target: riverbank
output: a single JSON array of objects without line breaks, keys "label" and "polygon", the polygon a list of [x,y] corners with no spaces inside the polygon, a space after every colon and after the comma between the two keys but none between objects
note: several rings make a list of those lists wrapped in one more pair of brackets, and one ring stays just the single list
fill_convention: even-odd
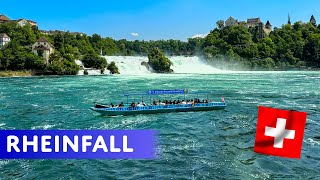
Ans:
[{"label": "riverbank", "polygon": [[0,77],[12,77],[19,76],[17,77],[26,76],[32,76],[32,72],[30,71],[0,71]]}]

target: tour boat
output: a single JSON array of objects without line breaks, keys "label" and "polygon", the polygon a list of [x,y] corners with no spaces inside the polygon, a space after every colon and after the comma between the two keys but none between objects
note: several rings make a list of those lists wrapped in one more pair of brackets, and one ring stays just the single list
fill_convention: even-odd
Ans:
[{"label": "tour boat", "polygon": [[[176,112],[202,111],[220,110],[224,109],[227,105],[222,96],[222,102],[209,102],[208,97],[210,93],[206,92],[202,92],[190,93],[186,90],[151,90],[144,94],[124,94],[127,98],[127,105],[123,107],[112,107],[100,104],[95,104],[95,106],[90,108],[90,109],[103,115],[110,116],[128,115],[145,114],[165,113]],[[163,95],[173,95],[173,94],[177,95],[178,94],[184,94],[184,100],[186,99],[185,96],[191,95],[198,98],[198,95],[205,94],[207,95],[207,103],[203,103],[181,104],[177,104],[155,105],[148,105],[140,107],[130,107],[128,102],[129,96],[135,95],[140,96],[149,95],[147,96],[154,95],[158,96]],[[154,100],[160,98],[150,98],[150,101]]]}]

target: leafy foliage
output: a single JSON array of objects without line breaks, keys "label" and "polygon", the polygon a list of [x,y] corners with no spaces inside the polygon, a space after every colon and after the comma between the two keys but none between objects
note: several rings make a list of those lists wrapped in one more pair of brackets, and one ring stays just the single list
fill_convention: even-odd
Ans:
[{"label": "leafy foliage", "polygon": [[152,67],[153,70],[158,73],[169,73],[173,72],[170,68],[170,67],[172,64],[170,60],[166,57],[165,57],[164,53],[159,50],[160,49],[155,48],[149,53],[148,58],[149,59],[148,63],[150,67]]},{"label": "leafy foliage", "polygon": [[63,57],[57,50],[56,52],[50,55],[49,62],[50,62],[48,66],[47,66],[45,70],[45,74],[62,75],[75,75],[77,74],[79,70],[79,66],[74,63],[74,57],[71,55],[65,55],[65,57]]},{"label": "leafy foliage", "polygon": [[239,65],[246,69],[261,70],[284,69],[308,67],[320,68],[320,28],[316,28],[315,20],[312,16],[309,23],[296,22],[293,26],[288,24],[284,25],[280,28],[274,28],[270,35],[261,39],[257,38],[257,28],[249,28],[239,25],[240,26],[226,27],[222,28],[221,23],[219,28],[213,29],[203,41],[201,48],[204,56],[210,64],[218,65],[227,67]]},{"label": "leafy foliage", "polygon": [[[37,27],[28,25],[21,27],[16,23],[8,23],[0,24],[0,32],[4,32],[11,38],[11,42],[0,50],[0,70],[35,70],[39,74],[45,74],[68,75],[74,75],[78,73],[79,68],[75,61],[75,56],[79,56],[77,48],[73,48],[68,44],[64,44],[65,41],[61,41],[61,34],[54,37],[41,34]],[[56,49],[54,54],[51,54],[49,61],[49,64],[45,64],[45,60],[41,57],[43,52],[39,51],[38,50],[38,54],[34,54],[31,49],[31,45],[39,38],[45,36],[51,43],[57,45],[59,49]]]},{"label": "leafy foliage", "polygon": [[115,62],[112,61],[108,66],[107,68],[110,72],[112,74],[120,74],[119,70],[115,63]]},{"label": "leafy foliage", "polygon": [[83,56],[82,61],[83,65],[88,68],[91,68],[102,69],[107,67],[107,62],[105,58],[101,57],[100,56],[93,52],[89,53],[87,53],[87,54]]}]

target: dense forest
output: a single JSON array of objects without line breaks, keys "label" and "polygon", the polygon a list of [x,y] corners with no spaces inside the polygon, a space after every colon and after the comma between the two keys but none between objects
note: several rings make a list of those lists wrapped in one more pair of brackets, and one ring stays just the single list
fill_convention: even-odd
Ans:
[{"label": "dense forest", "polygon": [[280,28],[275,28],[269,35],[264,38],[259,39],[257,35],[258,28],[248,28],[241,26],[225,27],[217,28],[211,31],[207,37],[200,43],[203,54],[208,61],[209,62],[218,66],[231,68],[241,66],[245,69],[258,70],[275,69],[279,69],[283,70],[287,69],[311,67],[316,68],[320,68],[320,25],[316,25],[313,15],[308,23],[297,22],[292,25],[288,24],[284,25]]},{"label": "dense forest", "polygon": [[[202,56],[208,63],[221,68],[235,69],[240,67],[244,69],[257,70],[270,70],[279,69],[281,70],[303,68],[320,68],[320,25],[317,25],[313,16],[308,23],[298,22],[292,24],[285,24],[280,28],[276,28],[268,35],[263,38],[258,38],[258,27],[247,28],[243,26],[224,27],[217,21],[217,28],[213,29],[205,38],[190,38],[187,42],[176,40],[140,41],[115,40],[108,37],[104,38],[97,34],[90,36],[83,34],[74,34],[67,32],[60,32],[54,35],[50,35],[42,34],[36,26],[31,26],[27,25],[22,27],[13,22],[10,23],[0,24],[0,33],[5,33],[11,38],[11,42],[0,50],[0,70],[35,70],[43,72],[45,74],[77,74],[79,68],[75,63],[75,59],[81,59],[84,63],[86,67],[90,67],[102,69],[107,68],[114,73],[119,73],[115,63],[108,63],[106,59],[99,56],[102,51],[102,55],[120,55],[125,56],[142,55],[146,56],[155,49],[162,51],[167,55],[193,55]],[[31,48],[32,44],[41,37],[45,37],[50,43],[54,45],[55,53],[50,56],[49,64],[45,64],[44,60],[39,56],[32,53]]]}]

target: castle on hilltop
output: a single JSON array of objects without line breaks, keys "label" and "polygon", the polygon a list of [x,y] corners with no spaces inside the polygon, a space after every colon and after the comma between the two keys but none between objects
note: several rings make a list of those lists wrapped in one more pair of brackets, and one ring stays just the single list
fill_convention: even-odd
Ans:
[{"label": "castle on hilltop", "polygon": [[261,22],[260,18],[248,18],[247,21],[239,21],[235,19],[231,16],[224,22],[226,28],[227,27],[238,26],[240,25],[249,28],[254,27],[258,27],[259,33],[259,38],[263,38],[265,33],[266,34],[269,35],[272,30],[272,26],[268,19],[265,25]]}]

